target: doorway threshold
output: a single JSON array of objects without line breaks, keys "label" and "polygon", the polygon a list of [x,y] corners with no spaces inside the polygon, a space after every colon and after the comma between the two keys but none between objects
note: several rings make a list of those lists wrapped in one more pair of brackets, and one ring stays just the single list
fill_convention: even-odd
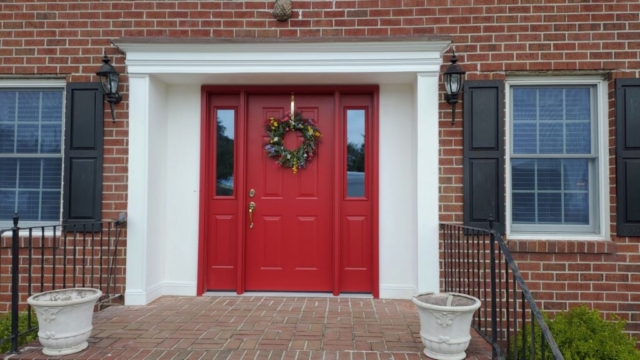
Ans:
[{"label": "doorway threshold", "polygon": [[335,296],[331,293],[317,292],[258,292],[260,291],[252,292],[246,292],[242,294],[238,294],[232,291],[210,291],[203,293],[203,296],[219,296],[242,297],[291,297],[314,298],[352,298],[373,299],[373,294],[357,293],[345,293]]}]

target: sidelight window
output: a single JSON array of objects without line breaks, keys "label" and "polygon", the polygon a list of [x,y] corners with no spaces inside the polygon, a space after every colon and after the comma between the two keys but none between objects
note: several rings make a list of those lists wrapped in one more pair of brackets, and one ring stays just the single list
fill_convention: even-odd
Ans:
[{"label": "sidelight window", "polygon": [[216,193],[217,196],[234,196],[234,149],[235,127],[235,110],[231,109],[218,109],[216,119],[217,119],[216,128]]},{"label": "sidelight window", "polygon": [[349,109],[346,113],[347,136],[346,155],[347,173],[346,177],[347,191],[347,197],[365,197],[366,186],[365,177],[365,135],[366,131],[365,110],[359,110]]}]

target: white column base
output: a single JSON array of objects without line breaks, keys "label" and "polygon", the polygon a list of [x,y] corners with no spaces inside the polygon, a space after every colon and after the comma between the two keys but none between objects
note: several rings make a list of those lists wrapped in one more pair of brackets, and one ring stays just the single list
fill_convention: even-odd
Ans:
[{"label": "white column base", "polygon": [[125,305],[146,305],[162,296],[196,296],[196,283],[186,282],[165,282],[154,285],[147,290],[134,289],[136,290],[127,290],[125,293]]}]

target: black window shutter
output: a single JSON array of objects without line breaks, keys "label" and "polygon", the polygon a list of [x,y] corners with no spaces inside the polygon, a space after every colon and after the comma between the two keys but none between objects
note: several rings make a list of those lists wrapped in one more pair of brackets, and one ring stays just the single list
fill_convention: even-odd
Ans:
[{"label": "black window shutter", "polygon": [[616,170],[617,192],[617,236],[640,236],[640,102],[640,79],[616,79],[615,95],[616,127]]},{"label": "black window shutter", "polygon": [[100,83],[68,83],[66,90],[66,105],[64,167],[63,219],[66,224],[72,224],[101,221],[102,201],[103,163],[103,124],[104,118],[103,91]]},{"label": "black window shutter", "polygon": [[490,215],[494,220],[494,229],[500,232],[504,232],[505,213],[504,196],[504,165],[503,104],[504,82],[493,81],[467,81],[464,85],[464,160],[463,164],[464,174],[464,225],[482,228],[488,228]]}]

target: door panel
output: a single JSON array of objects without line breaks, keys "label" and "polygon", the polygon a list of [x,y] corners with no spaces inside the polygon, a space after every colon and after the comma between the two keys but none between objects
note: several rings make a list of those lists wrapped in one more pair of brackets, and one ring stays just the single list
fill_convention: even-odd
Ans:
[{"label": "door panel", "polygon": [[370,95],[356,94],[348,94],[341,98],[341,108],[343,132],[341,136],[344,142],[340,146],[343,150],[341,165],[336,167],[341,170],[344,186],[341,196],[342,200],[341,209],[340,256],[340,292],[373,292],[374,260],[372,225],[373,208],[372,201],[374,193],[372,187],[374,158],[373,133],[373,103]]},{"label": "door panel", "polygon": [[[255,189],[255,197],[247,197],[246,211],[249,207],[248,202],[254,202],[253,227],[246,229],[246,257],[245,290],[298,291],[332,291],[333,241],[333,202],[334,100],[333,95],[310,95],[300,94],[295,96],[296,110],[302,112],[303,116],[314,120],[323,135],[315,159],[295,175],[290,169],[274,167],[274,159],[267,157],[264,147],[268,139],[264,126],[265,120],[272,116],[280,119],[290,108],[290,95],[249,95],[247,103],[248,110],[247,165],[247,189]],[[298,137],[296,142],[287,139],[286,143],[300,144],[302,139],[296,131],[287,135]]]},{"label": "door panel", "polygon": [[216,94],[208,97],[208,117],[203,127],[207,144],[205,156],[207,165],[201,170],[207,174],[207,185],[203,194],[207,208],[203,226],[207,243],[206,250],[206,261],[205,284],[207,290],[236,290],[237,267],[238,223],[240,219],[238,215],[236,184],[237,165],[235,160],[237,152],[237,131],[239,99],[237,95]]}]

